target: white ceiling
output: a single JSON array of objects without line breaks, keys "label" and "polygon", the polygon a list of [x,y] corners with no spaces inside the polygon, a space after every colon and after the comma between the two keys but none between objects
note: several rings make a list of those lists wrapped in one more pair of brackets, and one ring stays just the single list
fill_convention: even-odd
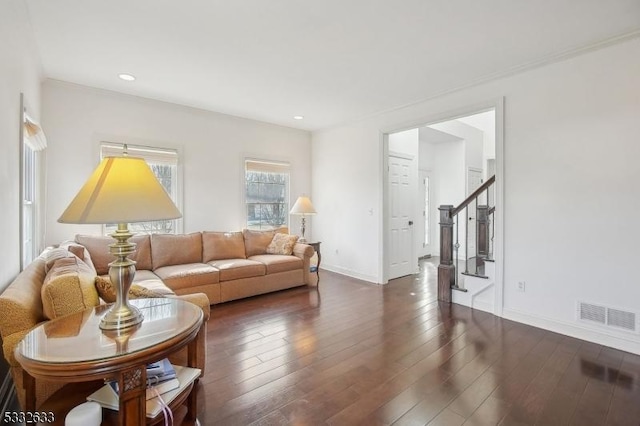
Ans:
[{"label": "white ceiling", "polygon": [[[312,2],[303,0],[26,0],[46,77],[309,130],[321,129],[410,104],[431,97],[617,37],[640,34],[640,0],[453,0],[325,0]],[[131,73],[138,79],[131,84],[117,79],[118,73]],[[293,120],[293,115],[303,115],[305,120]]]}]

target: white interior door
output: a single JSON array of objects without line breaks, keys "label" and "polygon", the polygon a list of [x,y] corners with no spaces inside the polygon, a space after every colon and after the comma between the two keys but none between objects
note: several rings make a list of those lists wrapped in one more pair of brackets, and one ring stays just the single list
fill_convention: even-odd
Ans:
[{"label": "white interior door", "polygon": [[389,192],[389,243],[387,257],[389,261],[389,279],[401,277],[412,273],[413,257],[412,203],[411,187],[416,188],[411,183],[412,175],[411,170],[412,160],[407,158],[393,156],[389,155],[389,162],[388,184]]},{"label": "white interior door", "polygon": [[433,196],[431,176],[430,171],[420,170],[420,177],[419,181],[420,193],[420,200],[419,215],[422,219],[417,222],[419,239],[421,242],[418,246],[418,257],[429,256],[432,254],[433,239],[433,213],[432,204]]}]

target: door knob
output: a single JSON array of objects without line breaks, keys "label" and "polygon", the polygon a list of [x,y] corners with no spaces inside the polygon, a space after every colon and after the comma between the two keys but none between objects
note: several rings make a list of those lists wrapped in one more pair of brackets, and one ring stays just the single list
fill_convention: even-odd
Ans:
[{"label": "door knob", "polygon": [[411,226],[413,225],[413,221],[408,221],[408,225]]}]

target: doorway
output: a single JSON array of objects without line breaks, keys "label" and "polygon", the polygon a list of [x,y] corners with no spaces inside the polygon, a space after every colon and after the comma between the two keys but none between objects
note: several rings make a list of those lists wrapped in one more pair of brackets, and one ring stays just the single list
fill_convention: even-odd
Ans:
[{"label": "doorway", "polygon": [[[502,118],[498,119],[497,110],[502,114],[502,106],[499,102],[491,107],[479,108],[479,112],[464,114],[450,114],[448,119],[432,120],[431,124],[417,125],[407,130],[386,133],[384,138],[386,179],[383,201],[387,215],[384,221],[385,251],[383,255],[384,275],[387,280],[397,277],[391,270],[398,270],[397,266],[399,253],[414,251],[410,263],[414,274],[418,269],[418,259],[431,255],[437,260],[440,251],[438,206],[447,204],[457,206],[485,180],[496,172],[500,165],[496,158],[496,122],[502,123]],[[389,178],[391,173],[391,158],[398,150],[413,154],[415,159],[413,167],[415,171],[414,180],[409,183],[409,192],[414,194],[413,211],[408,217],[416,224],[411,228],[406,228],[412,232],[412,238],[396,238],[392,234],[391,216],[389,211],[392,198]],[[401,150],[393,140],[401,140]],[[461,235],[465,228],[460,227]],[[406,268],[407,262],[403,262]]]}]

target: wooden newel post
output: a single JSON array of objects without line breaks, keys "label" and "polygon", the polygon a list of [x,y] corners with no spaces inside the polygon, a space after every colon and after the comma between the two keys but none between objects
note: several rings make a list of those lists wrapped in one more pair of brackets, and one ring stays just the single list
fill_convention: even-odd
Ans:
[{"label": "wooden newel post", "polygon": [[477,253],[479,257],[486,258],[488,257],[489,250],[488,223],[489,225],[488,216],[488,211],[489,209],[487,205],[478,205],[477,208],[476,220],[477,224],[476,230],[477,234]]},{"label": "wooden newel post", "polygon": [[443,205],[438,208],[440,212],[440,263],[438,267],[438,300],[449,303],[451,302],[451,288],[455,283],[455,267],[453,263],[453,219],[452,215],[453,205]]}]

